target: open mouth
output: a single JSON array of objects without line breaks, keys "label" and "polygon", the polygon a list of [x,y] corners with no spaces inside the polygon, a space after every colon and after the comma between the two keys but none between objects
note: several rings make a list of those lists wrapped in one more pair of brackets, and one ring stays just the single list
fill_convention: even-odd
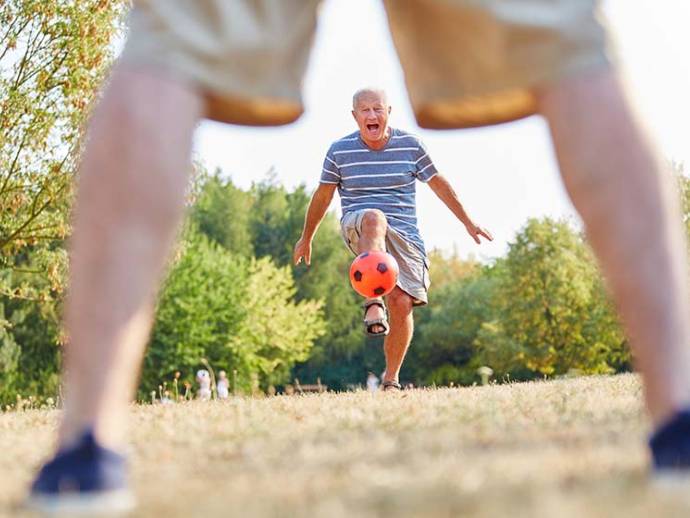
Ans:
[{"label": "open mouth", "polygon": [[375,124],[367,124],[366,126],[369,133],[375,133],[379,131],[380,125],[377,123],[373,123]]}]

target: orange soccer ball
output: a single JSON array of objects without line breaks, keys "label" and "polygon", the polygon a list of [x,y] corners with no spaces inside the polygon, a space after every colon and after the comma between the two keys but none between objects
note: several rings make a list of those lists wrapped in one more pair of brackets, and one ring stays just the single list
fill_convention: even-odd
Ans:
[{"label": "orange soccer ball", "polygon": [[354,290],[361,295],[367,298],[381,297],[391,292],[395,286],[398,278],[399,268],[397,262],[393,256],[385,252],[373,251],[369,252],[365,252],[356,257],[350,268],[350,281]]}]

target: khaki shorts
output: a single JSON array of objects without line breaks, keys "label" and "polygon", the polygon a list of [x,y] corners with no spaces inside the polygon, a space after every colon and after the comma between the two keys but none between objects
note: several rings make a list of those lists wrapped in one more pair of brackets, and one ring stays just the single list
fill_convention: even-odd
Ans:
[{"label": "khaki shorts", "polygon": [[[384,0],[392,35],[404,71],[407,89],[419,125],[430,128],[460,128],[500,123],[531,115],[537,110],[532,88],[609,65],[609,43],[599,18],[597,0]],[[125,62],[157,68],[202,90],[207,100],[209,119],[249,125],[274,125],[292,122],[302,114],[301,86],[316,26],[319,0],[137,0],[130,16],[130,33],[122,56]]]},{"label": "khaki shorts", "polygon": [[[428,263],[421,251],[392,228],[388,227],[385,238],[387,251],[398,261],[399,273],[397,286],[412,297],[414,306],[425,305],[429,302],[427,294],[430,283]],[[359,255],[357,243],[361,234],[362,222],[366,209],[348,213],[341,218],[341,231],[343,239],[348,247],[355,255]]]}]

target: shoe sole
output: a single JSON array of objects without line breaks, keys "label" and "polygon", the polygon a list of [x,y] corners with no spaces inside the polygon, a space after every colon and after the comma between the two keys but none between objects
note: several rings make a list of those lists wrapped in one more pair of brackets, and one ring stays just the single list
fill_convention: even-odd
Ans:
[{"label": "shoe sole", "polygon": [[69,516],[82,515],[101,516],[126,514],[134,509],[136,504],[133,494],[127,489],[114,491],[98,492],[91,494],[64,494],[52,496],[44,495],[30,495],[25,502],[25,507],[30,510],[49,515],[64,515]]},{"label": "shoe sole", "polygon": [[686,495],[690,494],[690,470],[664,470],[662,471],[654,472],[651,476],[651,486],[655,489],[663,492],[672,493],[681,493]]}]

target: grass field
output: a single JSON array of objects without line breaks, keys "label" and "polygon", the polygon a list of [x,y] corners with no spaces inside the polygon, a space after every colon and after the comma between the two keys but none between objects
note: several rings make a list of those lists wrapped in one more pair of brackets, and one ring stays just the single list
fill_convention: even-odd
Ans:
[{"label": "grass field", "polygon": [[[369,517],[448,516],[641,517],[690,516],[690,492],[669,494],[657,489],[647,481],[647,453],[644,446],[649,426],[641,407],[641,389],[637,378],[629,375],[454,389],[415,390],[397,394],[343,393],[156,406],[136,406],[132,412],[131,446],[133,479],[141,506],[135,516],[270,516]],[[39,410],[0,414],[0,516],[23,516],[18,505],[37,465],[50,453],[58,412]]]}]

